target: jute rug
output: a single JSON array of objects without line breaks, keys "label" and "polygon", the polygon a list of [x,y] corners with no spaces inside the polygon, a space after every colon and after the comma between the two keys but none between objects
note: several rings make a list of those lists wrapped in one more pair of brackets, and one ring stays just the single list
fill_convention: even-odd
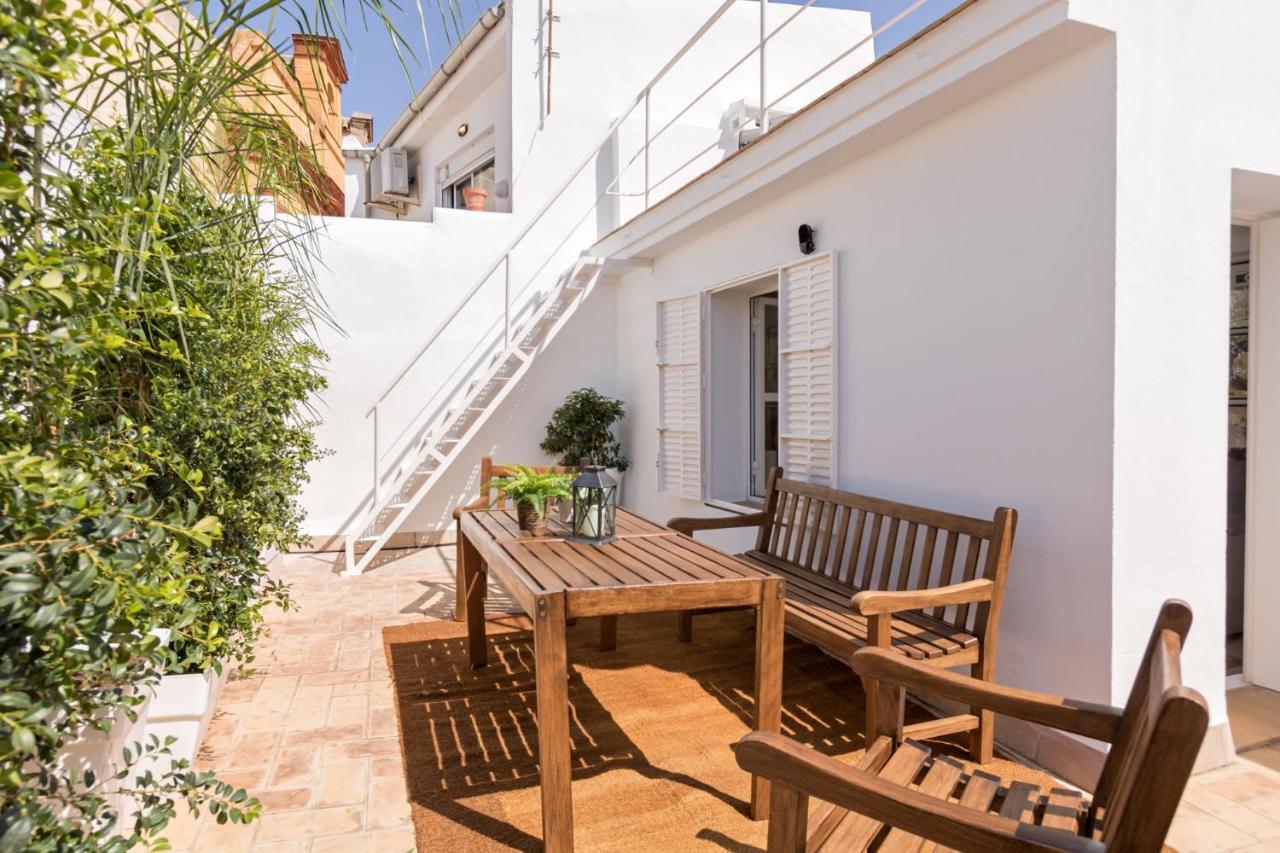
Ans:
[{"label": "jute rug", "polygon": [[[741,611],[699,617],[693,644],[678,643],[673,614],[620,618],[618,649],[604,654],[597,649],[598,621],[586,619],[568,629],[575,839],[577,850],[763,850],[767,824],[746,817],[750,778],[736,766],[731,746],[750,729],[753,688],[753,612]],[[491,617],[488,627],[490,666],[477,672],[468,665],[464,625],[446,621],[389,627],[382,633],[396,692],[402,748],[419,851],[539,850],[541,837],[532,635],[523,617]],[[783,728],[788,735],[824,753],[852,762],[861,750],[862,690],[849,667],[790,637],[785,652]],[[1045,775],[999,760],[986,771],[1044,785]],[[909,721],[926,718],[919,708],[909,708]]]}]

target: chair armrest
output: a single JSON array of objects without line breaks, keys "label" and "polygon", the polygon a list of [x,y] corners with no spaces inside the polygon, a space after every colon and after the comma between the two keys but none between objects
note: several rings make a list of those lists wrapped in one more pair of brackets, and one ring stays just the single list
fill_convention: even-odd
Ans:
[{"label": "chair armrest", "polygon": [[866,648],[857,650],[851,657],[851,666],[859,675],[874,678],[882,684],[893,684],[914,692],[936,695],[1012,717],[1110,743],[1116,740],[1123,713],[1122,709],[997,685],[908,660],[894,653],[879,649]]},{"label": "chair armrest", "polygon": [[995,586],[993,581],[986,579],[977,579],[956,584],[937,588],[904,591],[885,591],[867,590],[855,594],[852,599],[852,608],[859,614],[867,616],[959,604],[988,601],[994,596]]},{"label": "chair armrest", "polygon": [[695,531],[747,527],[757,527],[763,524],[766,517],[764,511],[741,515],[733,515],[715,518],[676,517],[667,521],[666,526],[679,532],[691,537]]},{"label": "chair armrest", "polygon": [[737,743],[736,759],[743,769],[809,795],[949,847],[961,850],[1006,851],[1077,851],[1081,853],[1102,853],[1106,848],[1099,842],[1059,830],[1028,824],[956,804],[883,779],[843,763],[776,733],[752,732]]},{"label": "chair armrest", "polygon": [[463,513],[487,509],[490,505],[490,500],[486,495],[482,495],[471,503],[460,506],[454,509],[453,516],[456,521]]}]

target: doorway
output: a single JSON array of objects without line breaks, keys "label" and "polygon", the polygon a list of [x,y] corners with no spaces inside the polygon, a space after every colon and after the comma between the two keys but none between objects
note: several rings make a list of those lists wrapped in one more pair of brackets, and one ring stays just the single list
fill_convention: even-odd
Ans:
[{"label": "doorway", "polygon": [[750,498],[764,500],[768,474],[778,463],[778,343],[779,339],[778,316],[778,296],[775,292],[751,298],[751,398],[750,407],[751,427]]},{"label": "doorway", "polygon": [[1231,229],[1231,253],[1229,271],[1230,304],[1227,408],[1228,430],[1227,465],[1226,642],[1226,671],[1229,687],[1244,684],[1246,511],[1247,507],[1250,297],[1250,280],[1252,228],[1245,224],[1232,224]]}]

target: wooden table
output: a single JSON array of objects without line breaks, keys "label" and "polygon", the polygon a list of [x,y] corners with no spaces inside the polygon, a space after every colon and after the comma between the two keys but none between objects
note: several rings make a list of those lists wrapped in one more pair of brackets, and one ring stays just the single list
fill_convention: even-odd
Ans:
[{"label": "wooden table", "polygon": [[[754,730],[772,732],[780,731],[784,608],[784,581],[766,572],[631,513],[618,510],[618,541],[599,546],[567,541],[567,527],[553,521],[551,535],[537,538],[519,530],[514,510],[466,512],[461,519],[463,573],[470,658],[476,668],[488,664],[483,603],[490,570],[534,623],[536,701],[544,842],[547,851],[567,851],[573,848],[569,720],[565,627],[567,618],[602,616],[601,646],[608,651],[616,642],[617,617],[622,614],[742,606],[757,607]],[[758,821],[768,816],[768,781],[752,776],[751,816]]]}]

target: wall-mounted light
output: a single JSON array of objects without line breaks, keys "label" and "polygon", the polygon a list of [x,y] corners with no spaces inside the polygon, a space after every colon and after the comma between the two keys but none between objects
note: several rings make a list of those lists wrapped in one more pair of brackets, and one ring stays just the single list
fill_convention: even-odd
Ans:
[{"label": "wall-mounted light", "polygon": [[811,254],[816,250],[816,239],[815,241],[816,230],[807,224],[801,224],[798,229],[798,240],[801,253],[806,255]]},{"label": "wall-mounted light", "polygon": [[457,131],[457,135],[460,137],[465,137],[469,131],[469,123],[463,123],[458,126]]}]

